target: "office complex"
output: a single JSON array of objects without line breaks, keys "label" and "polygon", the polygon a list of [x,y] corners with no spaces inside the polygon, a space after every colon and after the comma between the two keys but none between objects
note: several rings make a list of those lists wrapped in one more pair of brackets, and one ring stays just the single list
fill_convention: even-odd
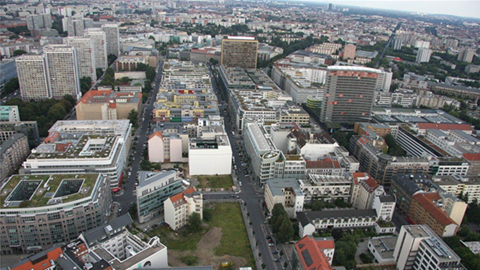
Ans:
[{"label": "office complex", "polygon": [[155,217],[159,216],[162,210],[164,210],[164,202],[172,196],[182,192],[182,181],[177,176],[175,171],[161,172],[156,172],[140,171],[139,173],[137,191],[136,190],[137,198],[138,219],[140,223],[143,223],[150,220]]},{"label": "office complex", "polygon": [[79,78],[90,77],[93,83],[97,80],[96,72],[95,59],[95,49],[93,39],[88,37],[82,37],[75,36],[71,37],[67,37],[65,40],[67,45],[72,47],[76,49],[78,57],[78,62]]},{"label": "office complex", "polygon": [[20,56],[17,60],[17,71],[19,78],[20,90],[22,99],[26,100],[35,99],[35,100],[52,98],[61,99],[65,95],[71,95],[78,100],[81,96],[77,54],[77,49],[64,45],[49,45],[44,47],[43,55],[26,55]]},{"label": "office complex", "polygon": [[95,56],[95,67],[104,70],[108,67],[107,62],[107,56],[108,58],[107,49],[107,44],[106,35],[104,31],[100,28],[88,28],[85,32],[85,37],[89,37],[93,39]]},{"label": "office complex", "polygon": [[256,68],[257,62],[258,41],[253,37],[228,36],[230,37],[222,39],[222,45],[221,64],[227,67],[254,68]]},{"label": "office complex", "polygon": [[122,180],[126,162],[126,156],[131,143],[131,125],[128,120],[110,120],[106,121],[87,120],[83,121],[58,121],[49,129],[49,134],[42,144],[35,148],[27,159],[23,164],[22,172],[28,174],[48,174],[83,173],[103,173],[108,178],[112,189],[116,190]]},{"label": "office complex", "polygon": [[117,24],[108,23],[101,26],[102,30],[105,32],[106,38],[106,44],[107,46],[106,51],[107,57],[111,54],[116,55],[114,56],[119,56],[120,52],[120,44],[119,25]]},{"label": "office complex", "polygon": [[190,186],[190,188],[175,195],[165,200],[164,205],[164,211],[165,221],[173,230],[177,230],[188,224],[188,220],[190,215],[197,213],[200,217],[200,219],[203,219],[203,194],[196,192],[194,188]]},{"label": "office complex", "polygon": [[12,254],[16,252],[33,252],[46,249],[58,244],[76,239],[81,232],[92,229],[104,223],[110,215],[111,194],[108,178],[101,174],[63,174],[59,175],[14,175],[0,188],[0,198],[3,202],[0,206],[1,249],[3,254]]},{"label": "office complex", "polygon": [[16,133],[9,139],[0,144],[0,181],[9,177],[20,167],[22,163],[28,155],[30,151],[27,138],[24,134]]},{"label": "office complex", "polygon": [[364,67],[342,66],[331,66],[327,68],[328,74],[326,82],[321,114],[320,118],[322,122],[351,123],[364,121],[370,119],[374,98],[374,92],[377,81],[379,70]]},{"label": "office complex", "polygon": [[142,93],[136,92],[129,93],[127,92],[115,92],[112,90],[90,90],[83,96],[77,104],[76,109],[77,120],[107,120],[128,119],[128,116],[131,110],[138,112],[140,112],[142,107]]},{"label": "office complex", "polygon": [[416,270],[425,269],[456,269],[461,270],[465,269],[460,263],[460,257],[439,237],[426,225],[406,225],[401,228],[395,247],[393,254],[396,265],[396,269],[401,270],[408,270],[412,269]]}]

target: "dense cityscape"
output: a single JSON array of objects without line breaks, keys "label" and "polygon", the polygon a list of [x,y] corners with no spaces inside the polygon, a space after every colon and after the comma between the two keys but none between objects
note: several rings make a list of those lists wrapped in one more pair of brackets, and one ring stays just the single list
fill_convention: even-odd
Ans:
[{"label": "dense cityscape", "polygon": [[146,269],[211,270],[215,269],[324,270],[376,269],[387,270],[431,269],[446,270],[480,269],[480,19],[458,16],[389,10],[378,0],[378,10],[326,2],[211,0],[145,0],[133,1],[111,0],[2,0],[0,9],[0,270],[117,270]]}]

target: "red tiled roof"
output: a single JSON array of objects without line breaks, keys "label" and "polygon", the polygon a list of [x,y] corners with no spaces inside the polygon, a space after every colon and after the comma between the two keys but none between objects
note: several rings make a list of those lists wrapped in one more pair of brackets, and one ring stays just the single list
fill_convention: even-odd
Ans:
[{"label": "red tiled roof", "polygon": [[303,269],[328,270],[333,270],[333,269],[328,262],[326,256],[321,250],[318,244],[312,236],[307,235],[300,240],[295,244],[295,249],[299,259],[303,266]]},{"label": "red tiled roof", "polygon": [[26,259],[24,263],[13,268],[11,269],[14,270],[42,270],[47,269],[53,266],[50,262],[52,261],[56,261],[60,256],[63,252],[61,248],[61,246],[50,251],[45,254],[46,256],[41,259],[42,260],[31,261],[30,259]]},{"label": "red tiled roof", "polygon": [[440,197],[435,193],[420,193],[413,196],[413,199],[418,203],[428,212],[439,222],[444,226],[452,224],[457,224],[450,217],[433,203],[432,199],[436,198],[440,199]]},{"label": "red tiled roof", "polygon": [[157,136],[161,138],[163,141],[162,133],[161,131],[157,131],[155,132],[151,135],[150,135],[148,140],[152,139],[153,137]]},{"label": "red tiled roof", "polygon": [[433,123],[418,123],[418,127],[421,129],[431,129],[450,130],[467,130],[471,131],[472,130],[471,125],[467,124],[449,124],[443,123],[439,124]]},{"label": "red tiled roof", "polygon": [[480,153],[466,153],[462,155],[464,156],[463,157],[468,160],[471,161],[480,161]]},{"label": "red tiled roof", "polygon": [[317,243],[318,247],[322,250],[327,249],[333,249],[335,248],[335,244],[334,240],[321,240],[317,241]]},{"label": "red tiled roof", "polygon": [[193,187],[191,187],[186,190],[179,193],[171,197],[170,198],[171,202],[175,204],[176,202],[180,202],[185,200],[184,197],[185,194],[189,195],[190,194],[191,194],[196,191],[195,190]]},{"label": "red tiled roof", "polygon": [[363,172],[355,172],[352,174],[353,178],[355,184],[358,184],[359,182],[358,178],[371,177],[367,174],[369,173]]},{"label": "red tiled roof", "polygon": [[56,139],[61,135],[58,132],[54,131],[55,132],[51,132],[44,141],[44,143],[52,143],[56,141]]},{"label": "red tiled roof", "polygon": [[114,91],[112,90],[90,90],[83,95],[79,102],[86,103],[91,102],[94,97],[103,96],[107,97]]}]

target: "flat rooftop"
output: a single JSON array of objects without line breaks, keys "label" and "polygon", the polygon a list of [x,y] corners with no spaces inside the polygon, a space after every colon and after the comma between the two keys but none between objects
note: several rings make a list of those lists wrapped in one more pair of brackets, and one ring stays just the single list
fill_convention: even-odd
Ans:
[{"label": "flat rooftop", "polygon": [[78,174],[76,175],[16,175],[11,177],[0,189],[0,208],[20,208],[39,207],[74,201],[90,196],[97,181],[99,174]]}]

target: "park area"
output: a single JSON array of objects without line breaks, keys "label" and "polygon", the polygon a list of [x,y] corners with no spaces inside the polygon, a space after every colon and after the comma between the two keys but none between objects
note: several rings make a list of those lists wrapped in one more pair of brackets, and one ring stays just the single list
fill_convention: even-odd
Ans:
[{"label": "park area", "polygon": [[168,228],[157,228],[149,233],[150,236],[159,236],[161,240],[168,248],[168,252],[169,264],[171,267],[212,265],[214,269],[220,269],[222,263],[227,262],[231,266],[221,269],[234,269],[247,266],[251,267],[255,270],[255,264],[243,220],[239,204],[237,203],[214,203],[205,205],[204,212],[204,223],[200,232],[190,232],[186,229],[176,232]]}]

